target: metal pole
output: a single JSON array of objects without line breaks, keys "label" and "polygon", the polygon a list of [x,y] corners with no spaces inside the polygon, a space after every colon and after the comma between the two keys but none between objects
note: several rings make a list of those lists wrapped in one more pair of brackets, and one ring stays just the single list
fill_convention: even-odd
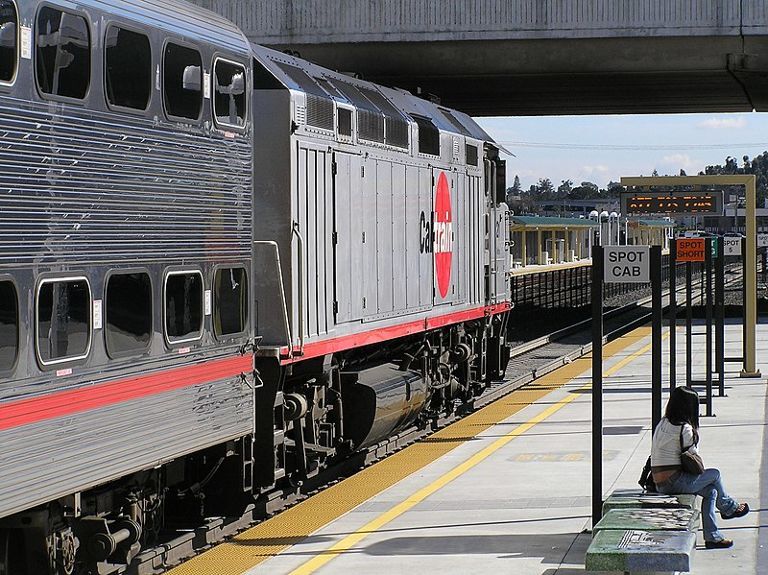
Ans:
[{"label": "metal pole", "polygon": [[677,240],[673,238],[670,242],[669,269],[669,344],[670,348],[669,361],[669,382],[670,394],[676,386],[676,328],[677,310],[676,287],[676,244]]},{"label": "metal pole", "polygon": [[718,240],[718,247],[715,266],[715,298],[716,320],[716,348],[715,352],[719,382],[719,396],[723,397],[725,393],[724,377],[725,363],[724,317],[724,246],[722,236]]},{"label": "metal pole", "polygon": [[742,277],[742,374],[747,371],[748,326],[747,303],[748,298],[747,277],[747,265],[746,246],[747,242],[746,238],[741,238]]},{"label": "metal pole", "polygon": [[602,292],[604,277],[604,252],[602,246],[595,246],[593,250],[592,273],[592,388],[592,512],[593,528],[600,520],[602,516],[602,468],[603,416],[602,412],[603,390],[602,368],[603,360],[603,319]]},{"label": "metal pole", "polygon": [[690,388],[692,384],[692,296],[692,262],[686,262],[686,386]]},{"label": "metal pole", "polygon": [[652,297],[652,430],[656,428],[662,417],[662,336],[663,324],[662,301],[662,262],[661,245],[651,246],[650,255],[650,270]]},{"label": "metal pole", "polygon": [[744,369],[741,374],[742,377],[761,377],[761,373],[756,369],[756,334],[757,312],[757,253],[756,190],[756,178],[753,174],[747,181],[746,186],[746,249],[744,253],[746,298],[744,302],[746,331],[745,344],[745,360]]},{"label": "metal pole", "polygon": [[706,416],[713,416],[712,397],[712,315],[712,238],[707,238],[705,243],[706,247],[705,260],[705,278],[702,284],[706,286],[706,367]]}]

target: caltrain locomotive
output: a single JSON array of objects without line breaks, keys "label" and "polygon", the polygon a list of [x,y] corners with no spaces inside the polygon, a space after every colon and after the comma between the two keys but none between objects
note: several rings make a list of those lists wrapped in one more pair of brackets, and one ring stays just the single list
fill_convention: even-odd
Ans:
[{"label": "caltrain locomotive", "polygon": [[106,574],[125,568],[142,548],[157,544],[167,529],[215,515],[233,515],[276,490],[290,491],[335,462],[412,426],[426,426],[476,397],[490,381],[502,376],[509,356],[505,334],[509,315],[507,209],[503,202],[505,173],[499,146],[468,116],[396,89],[384,88],[250,43],[233,23],[179,0],[0,0],[0,507],[0,575]]}]

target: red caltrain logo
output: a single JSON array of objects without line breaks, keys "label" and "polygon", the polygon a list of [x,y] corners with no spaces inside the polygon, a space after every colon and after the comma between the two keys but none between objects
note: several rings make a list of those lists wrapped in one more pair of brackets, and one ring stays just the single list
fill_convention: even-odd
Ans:
[{"label": "red caltrain logo", "polygon": [[423,211],[420,216],[421,230],[421,236],[420,249],[421,253],[434,253],[435,273],[439,292],[442,299],[448,296],[451,283],[452,255],[454,242],[450,186],[445,173],[441,172],[437,182],[433,217],[431,222],[427,220],[427,215]]},{"label": "red caltrain logo", "polygon": [[451,277],[453,242],[453,229],[450,187],[445,173],[441,172],[438,179],[436,191],[435,206],[434,240],[435,267],[438,287],[441,297],[445,298],[448,294],[451,282]]}]

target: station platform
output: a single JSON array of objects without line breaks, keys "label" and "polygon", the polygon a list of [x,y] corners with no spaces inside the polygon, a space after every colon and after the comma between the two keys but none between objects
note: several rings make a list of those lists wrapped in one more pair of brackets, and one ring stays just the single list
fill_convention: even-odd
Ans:
[{"label": "station platform", "polygon": [[[319,575],[462,574],[569,575],[584,574],[585,552],[591,540],[591,428],[590,359],[583,357],[503,399],[339,483],[172,570],[170,575]],[[705,550],[700,529],[691,572],[701,575],[768,573],[768,463],[765,433],[768,363],[768,324],[759,324],[757,357],[762,379],[740,379],[740,365],[726,364],[726,397],[714,397],[714,417],[702,417],[700,452],[707,466],[720,468],[726,489],[735,499],[748,502],[753,511],[747,517],[718,523],[722,532],[736,544],[728,550]],[[604,487],[606,495],[617,489],[634,489],[651,446],[650,355],[650,328],[641,328],[604,347]],[[740,355],[741,324],[726,325],[726,356]],[[704,337],[694,337],[694,366],[704,366]],[[678,333],[679,357],[684,357],[684,338]],[[664,361],[669,360],[666,332]],[[678,381],[686,381],[679,366]]]}]

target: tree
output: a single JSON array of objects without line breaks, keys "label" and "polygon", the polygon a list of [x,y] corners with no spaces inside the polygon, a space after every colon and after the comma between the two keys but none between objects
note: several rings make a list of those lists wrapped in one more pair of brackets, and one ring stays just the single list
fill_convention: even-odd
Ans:
[{"label": "tree", "polygon": [[521,196],[522,192],[519,176],[515,175],[513,186],[506,190],[506,203],[510,206],[512,203],[514,198]]},{"label": "tree", "polygon": [[554,186],[552,182],[549,178],[540,178],[537,185],[538,193],[543,199],[548,199],[552,197],[555,191]]},{"label": "tree", "polygon": [[[724,164],[718,164],[707,166],[703,174],[710,175],[725,175],[754,174],[756,177],[758,205],[763,205],[768,194],[768,152],[765,151],[751,160],[746,154],[742,158],[743,166],[739,166],[737,159],[731,156],[727,156]],[[727,194],[739,194],[743,193],[743,189],[740,185],[726,190]]]},{"label": "tree", "polygon": [[600,197],[599,187],[595,184],[588,181],[584,181],[578,186],[574,188],[571,193],[571,198],[576,199],[591,199]]},{"label": "tree", "polygon": [[609,197],[616,198],[620,196],[621,192],[625,191],[625,188],[618,182],[610,181],[607,186],[606,192]]},{"label": "tree", "polygon": [[565,180],[562,180],[561,184],[557,187],[557,194],[558,198],[564,198],[569,196],[573,188],[573,181],[569,179]]}]

